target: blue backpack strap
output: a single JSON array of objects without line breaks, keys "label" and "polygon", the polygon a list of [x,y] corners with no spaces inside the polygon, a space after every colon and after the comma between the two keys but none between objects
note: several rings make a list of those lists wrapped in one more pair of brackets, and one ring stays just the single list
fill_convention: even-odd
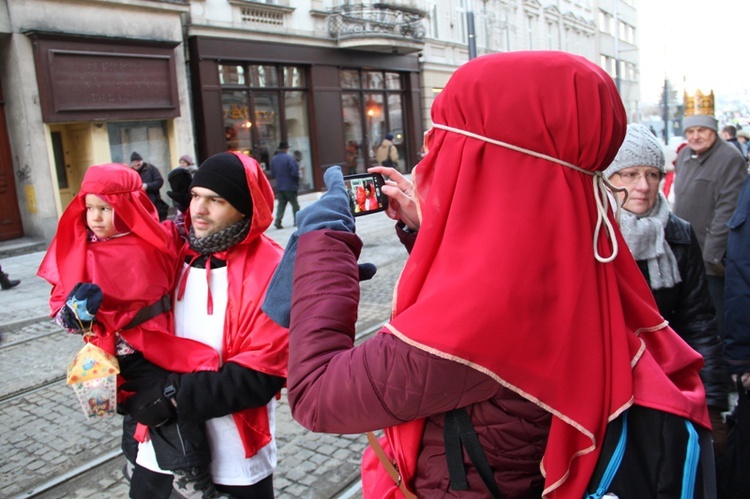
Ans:
[{"label": "blue backpack strap", "polygon": [[695,489],[697,473],[701,450],[699,443],[699,437],[697,432],[692,423],[686,419],[685,424],[689,435],[687,444],[683,475],[683,482],[681,495],[681,499],[693,499]]},{"label": "blue backpack strap", "polygon": [[622,415],[623,420],[622,429],[619,441],[607,466],[598,487],[594,493],[588,495],[585,499],[601,499],[609,488],[618,470],[623,458],[625,452],[627,440],[627,433],[628,411],[626,410]]}]

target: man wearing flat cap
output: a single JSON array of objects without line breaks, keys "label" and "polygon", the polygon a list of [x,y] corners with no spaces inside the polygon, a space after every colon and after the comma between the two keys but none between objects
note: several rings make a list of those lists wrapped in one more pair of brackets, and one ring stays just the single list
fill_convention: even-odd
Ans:
[{"label": "man wearing flat cap", "polygon": [[699,115],[685,116],[683,124],[688,145],[680,151],[676,159],[674,189],[675,195],[674,214],[692,224],[702,251],[711,297],[716,311],[719,333],[723,338],[725,257],[729,229],[726,225],[734,211],[743,182],[747,174],[747,166],[737,149],[718,136],[718,122],[712,115]]},{"label": "man wearing flat cap", "polygon": [[132,152],[130,160],[131,166],[139,175],[143,183],[142,187],[150,199],[157,209],[160,221],[164,221],[167,217],[169,207],[163,200],[160,195],[160,190],[164,183],[163,177],[157,168],[153,165],[143,161],[142,156],[137,152]]},{"label": "man wearing flat cap", "polygon": [[[141,423],[169,418],[179,423],[204,423],[211,450],[210,473],[217,490],[235,497],[273,498],[273,474],[277,462],[275,436],[275,398],[285,382],[288,356],[288,330],[274,323],[260,308],[266,291],[284,250],[264,233],[273,220],[273,191],[257,161],[243,154],[226,152],[212,155],[196,170],[189,188],[191,197],[186,217],[187,240],[179,256],[181,264],[173,293],[175,335],[208,345],[217,351],[215,361],[210,367],[204,362],[191,373],[156,376],[132,397],[140,398],[129,406],[137,408],[129,414]],[[160,468],[153,449],[160,428],[149,428],[151,440],[140,443],[131,485],[136,482],[153,497],[166,497],[172,488],[172,477]]]},{"label": "man wearing flat cap", "polygon": [[281,141],[277,150],[271,161],[270,167],[272,178],[276,179],[276,196],[278,203],[274,224],[277,229],[283,228],[282,221],[286,208],[287,203],[291,204],[295,227],[296,225],[296,215],[299,210],[298,197],[299,182],[300,178],[298,161],[289,153],[290,146],[287,141]]}]

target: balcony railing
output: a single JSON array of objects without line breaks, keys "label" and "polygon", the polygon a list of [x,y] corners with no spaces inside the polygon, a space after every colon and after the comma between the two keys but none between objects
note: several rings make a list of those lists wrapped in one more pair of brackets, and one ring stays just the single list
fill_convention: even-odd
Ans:
[{"label": "balcony railing", "polygon": [[358,38],[379,37],[392,37],[397,44],[398,40],[421,42],[426,33],[422,20],[427,13],[417,8],[395,4],[381,3],[373,3],[371,4],[343,5],[332,9],[328,18],[328,30],[331,37],[341,40],[349,40]]}]

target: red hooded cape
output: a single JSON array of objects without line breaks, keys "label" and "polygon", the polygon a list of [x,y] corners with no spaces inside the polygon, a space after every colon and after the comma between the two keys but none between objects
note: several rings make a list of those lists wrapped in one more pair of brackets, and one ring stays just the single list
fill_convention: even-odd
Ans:
[{"label": "red hooded cape", "polygon": [[[649,288],[625,244],[611,211],[606,212],[615,233],[594,236],[598,218],[592,176],[549,160],[444,129],[434,129],[430,151],[413,172],[421,218],[418,238],[397,285],[393,316],[386,328],[415,347],[475,367],[554,415],[541,470],[545,476],[545,498],[581,497],[596,463],[607,424],[633,403],[678,414],[710,429],[702,383],[697,375],[703,360],[668,327],[658,311]],[[604,170],[613,159],[626,133],[626,115],[612,78],[592,62],[567,53],[538,51],[495,54],[474,59],[457,70],[431,107],[433,122],[534,151],[592,172]],[[406,484],[413,478],[424,422],[416,421],[385,430]],[[604,264],[595,258],[594,245],[605,258],[613,253],[613,237],[620,249],[613,261]]]},{"label": "red hooded cape", "polygon": [[[241,153],[234,153],[244,166],[253,206],[252,218],[249,233],[243,241],[231,247],[225,252],[212,255],[227,261],[228,283],[228,300],[225,318],[223,359],[273,376],[286,377],[288,358],[288,330],[274,323],[261,309],[262,302],[273,274],[283,254],[283,249],[264,233],[273,220],[274,193],[257,161]],[[266,407],[247,409],[233,415],[244,443],[248,458],[272,440]],[[185,244],[180,261],[196,253]],[[210,268],[202,269],[188,267],[184,272],[210,272]],[[177,291],[177,301],[182,298],[182,293]],[[190,225],[189,212],[186,221],[186,226]],[[183,274],[180,283],[187,277]]]},{"label": "red hooded cape", "polygon": [[[199,342],[178,338],[173,333],[172,313],[163,313],[133,328],[122,330],[141,309],[159,300],[164,294],[171,293],[176,272],[177,241],[166,227],[159,223],[156,209],[143,190],[141,178],[133,169],[121,164],[92,165],[86,172],[79,192],[64,212],[58,224],[57,232],[36,274],[52,283],[50,306],[53,316],[63,306],[68,294],[77,282],[94,282],[102,288],[104,299],[96,317],[95,335],[90,341],[110,353],[115,353],[115,333],[119,331],[124,339],[151,361],[168,370],[179,372],[217,369],[218,357],[215,351]],[[85,198],[86,194],[94,194],[112,206],[118,233],[129,231],[129,234],[93,243],[88,243]]]}]

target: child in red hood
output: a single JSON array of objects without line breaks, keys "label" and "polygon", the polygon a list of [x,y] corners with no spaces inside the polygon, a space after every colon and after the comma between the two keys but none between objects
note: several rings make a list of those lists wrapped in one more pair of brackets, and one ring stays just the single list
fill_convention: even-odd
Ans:
[{"label": "child in red hood", "polygon": [[[163,374],[214,368],[218,361],[216,351],[198,342],[174,336],[170,294],[176,274],[176,257],[181,240],[169,226],[160,224],[155,207],[141,188],[142,183],[137,173],[127,166],[118,164],[93,165],[87,170],[80,191],[67,208],[59,221],[57,233],[37,273],[53,285],[50,301],[51,310],[56,322],[69,331],[86,333],[86,340],[117,356],[120,363],[121,375],[124,380],[139,378],[156,370]],[[208,470],[210,452],[201,428],[196,428],[198,434],[188,438],[195,446],[185,457],[184,468],[164,466],[179,475],[185,472],[201,478],[195,488],[209,489],[209,497],[216,497]],[[133,425],[127,417],[123,423],[127,438],[132,434]],[[71,308],[74,302],[83,306],[74,312]],[[145,437],[144,426],[139,433]],[[204,470],[196,475],[195,469]]]}]

